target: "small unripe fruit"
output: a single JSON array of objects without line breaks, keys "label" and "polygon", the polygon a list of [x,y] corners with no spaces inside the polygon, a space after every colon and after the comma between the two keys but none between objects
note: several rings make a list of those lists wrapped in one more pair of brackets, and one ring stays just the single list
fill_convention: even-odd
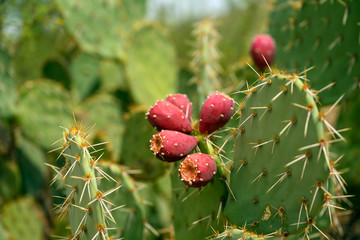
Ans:
[{"label": "small unripe fruit", "polygon": [[162,131],[154,135],[150,141],[151,145],[150,144],[151,149],[158,159],[163,160],[163,161],[172,162],[179,160],[185,157],[197,146],[198,142],[197,138],[193,136],[182,133],[177,131],[167,130],[162,130]]},{"label": "small unripe fruit", "polygon": [[[274,40],[271,36],[266,34],[261,34],[263,35],[256,35],[252,43],[251,50],[251,55],[255,64],[256,65],[258,69],[262,70],[266,69],[267,66],[266,62],[267,62],[270,66],[273,61],[275,55],[276,49],[276,45]],[[266,61],[264,60],[265,57]]]},{"label": "small unripe fruit", "polygon": [[167,96],[166,101],[168,101],[172,103],[181,109],[181,110],[186,116],[190,120],[191,120],[192,110],[192,104],[189,99],[185,94],[172,94]]},{"label": "small unripe fruit", "polygon": [[205,134],[209,134],[217,130],[226,124],[231,118],[234,111],[234,100],[225,94],[224,93],[216,92],[208,97],[203,104],[200,111],[199,128],[200,133]]},{"label": "small unripe fruit", "polygon": [[202,187],[208,184],[213,178],[216,173],[217,169],[215,161],[213,157],[207,154],[201,153],[195,153],[189,155],[184,159],[179,168],[179,172],[180,178],[184,183],[190,187]]},{"label": "small unripe fruit", "polygon": [[173,130],[186,133],[190,133],[192,130],[192,126],[190,121],[182,111],[175,105],[168,101],[163,100],[159,100],[151,107],[147,115],[147,118],[151,125],[157,128],[159,131],[164,129],[169,130]]}]

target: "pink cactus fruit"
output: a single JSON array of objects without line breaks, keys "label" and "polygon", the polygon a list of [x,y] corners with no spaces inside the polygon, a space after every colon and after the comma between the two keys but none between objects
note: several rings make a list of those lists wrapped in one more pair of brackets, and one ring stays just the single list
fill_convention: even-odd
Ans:
[{"label": "pink cactus fruit", "polygon": [[190,187],[200,187],[204,186],[210,182],[216,173],[217,170],[215,161],[213,157],[207,154],[201,153],[195,153],[187,156],[180,165],[179,170],[180,177],[183,182]]},{"label": "pink cactus fruit", "polygon": [[150,147],[154,154],[161,160],[169,162],[173,162],[181,159],[185,157],[197,146],[198,142],[197,138],[193,136],[182,133],[177,131],[169,130],[162,130],[162,131],[154,135],[150,141]]},{"label": "pink cactus fruit", "polygon": [[192,126],[190,121],[182,111],[175,105],[168,101],[163,100],[159,100],[152,106],[147,114],[147,118],[151,125],[157,128],[159,131],[163,129],[169,130],[173,130],[186,133],[190,133],[192,130]]},{"label": "pink cactus fruit", "polygon": [[192,112],[192,104],[186,94],[172,94],[167,96],[166,101],[168,101],[172,103],[181,109],[181,110],[186,116],[189,120],[191,120]]},{"label": "pink cactus fruit", "polygon": [[[251,50],[251,55],[255,64],[260,70],[264,70],[267,66],[266,62],[267,62],[270,66],[273,61],[275,55],[276,47],[274,39],[269,35],[265,34],[261,34],[263,35],[256,35],[252,43]],[[265,57],[266,61],[264,60]]]},{"label": "pink cactus fruit", "polygon": [[204,102],[201,108],[200,114],[199,125],[199,129],[200,133],[205,134],[209,134],[215,131],[225,125],[230,119],[234,111],[234,100],[225,94],[224,93],[216,92],[208,97]]}]

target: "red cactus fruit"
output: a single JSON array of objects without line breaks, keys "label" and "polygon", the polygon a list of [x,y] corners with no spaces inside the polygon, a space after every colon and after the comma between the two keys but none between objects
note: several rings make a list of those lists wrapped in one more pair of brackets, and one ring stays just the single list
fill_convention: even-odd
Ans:
[{"label": "red cactus fruit", "polygon": [[195,153],[187,156],[180,165],[179,170],[180,177],[183,182],[187,185],[191,187],[200,187],[204,186],[210,182],[216,173],[217,170],[215,161],[213,157],[207,154],[201,153]]},{"label": "red cactus fruit", "polygon": [[172,94],[167,96],[166,101],[168,101],[179,107],[189,120],[191,120],[192,110],[192,104],[188,98],[187,95],[183,94]]},{"label": "red cactus fruit", "polygon": [[[267,62],[270,66],[273,61],[275,55],[276,47],[274,39],[269,35],[265,34],[261,34],[263,35],[256,35],[252,43],[251,50],[251,55],[255,64],[260,70],[264,70],[267,66],[266,62]],[[264,60],[265,57],[266,61]]]},{"label": "red cactus fruit", "polygon": [[234,111],[234,100],[225,94],[224,93],[216,92],[208,97],[204,102],[201,108],[200,114],[199,125],[199,129],[200,133],[205,134],[209,134],[215,131],[225,125],[230,119]]},{"label": "red cactus fruit", "polygon": [[154,135],[150,141],[150,147],[154,154],[161,160],[169,162],[173,162],[181,159],[185,157],[197,146],[198,142],[197,138],[177,131],[169,130],[162,130],[162,131]]},{"label": "red cactus fruit", "polygon": [[163,129],[169,130],[173,130],[186,133],[190,133],[192,130],[192,126],[190,121],[182,111],[175,105],[168,101],[163,100],[159,100],[151,107],[147,115],[147,118],[151,125],[157,128],[159,131]]}]

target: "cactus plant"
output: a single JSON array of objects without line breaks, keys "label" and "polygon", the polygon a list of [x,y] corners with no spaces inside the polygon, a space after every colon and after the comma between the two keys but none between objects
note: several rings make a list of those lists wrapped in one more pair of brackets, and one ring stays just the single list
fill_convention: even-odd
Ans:
[{"label": "cactus plant", "polygon": [[[239,126],[242,130],[236,138],[234,149],[234,163],[230,178],[230,187],[234,195],[228,198],[225,210],[225,214],[231,224],[243,225],[247,223],[247,228],[260,234],[284,237],[296,234],[303,234],[304,237],[309,235],[310,228],[316,225],[314,219],[323,208],[331,212],[334,206],[330,203],[335,196],[344,194],[344,184],[339,173],[335,169],[335,162],[329,154],[328,148],[331,143],[342,141],[343,137],[335,129],[331,128],[325,118],[326,114],[319,112],[316,106],[317,97],[308,86],[307,82],[303,83],[299,76],[293,75],[271,74],[259,80],[258,84],[246,91],[246,100],[240,104],[242,116]],[[324,128],[329,128],[331,138],[326,138]],[[337,192],[332,188],[332,184],[336,184]],[[240,210],[244,214],[237,214]]]},{"label": "cactus plant", "polygon": [[170,42],[169,37],[165,29],[158,24],[151,22],[137,22],[133,27],[132,32],[127,49],[126,70],[128,83],[133,97],[138,104],[142,104],[148,106],[158,99],[165,98],[167,94],[177,91],[177,67],[175,61],[175,50]]},{"label": "cactus plant", "polygon": [[[360,9],[360,5],[359,1],[343,0],[345,1],[278,1],[274,8],[270,23],[270,34],[274,37],[278,44],[278,56],[276,61],[276,65],[281,68],[285,68],[300,71],[314,67],[311,71],[308,71],[307,76],[312,82],[314,88],[319,89],[331,86],[330,91],[326,91],[319,94],[323,104],[331,104],[335,102],[341,94],[350,90],[357,84],[357,80],[360,73],[357,66],[359,61],[359,31],[358,23],[360,19],[358,13]],[[306,52],[310,54],[303,54]]]},{"label": "cactus plant", "polygon": [[[58,207],[61,214],[67,214],[69,218],[69,222],[71,231],[73,237],[79,237],[87,239],[108,239],[108,225],[106,219],[116,224],[116,221],[111,213],[113,205],[107,199],[108,195],[119,189],[120,185],[106,191],[98,189],[98,182],[102,177],[109,181],[113,180],[98,166],[98,162],[101,156],[94,158],[89,151],[94,148],[86,138],[88,135],[79,123],[75,123],[75,126],[65,129],[63,139],[62,150],[59,157],[62,156],[65,158],[65,165],[60,169],[55,166],[51,166],[57,173],[53,180],[59,179],[62,180],[66,195],[66,200]],[[113,210],[118,210],[114,206]]]},{"label": "cactus plant", "polygon": [[11,201],[7,203],[3,206],[2,212],[1,219],[4,229],[6,229],[9,237],[9,239],[19,240],[22,239],[30,239],[39,240],[44,239],[46,230],[44,226],[45,215],[33,197],[29,196],[25,196]]}]

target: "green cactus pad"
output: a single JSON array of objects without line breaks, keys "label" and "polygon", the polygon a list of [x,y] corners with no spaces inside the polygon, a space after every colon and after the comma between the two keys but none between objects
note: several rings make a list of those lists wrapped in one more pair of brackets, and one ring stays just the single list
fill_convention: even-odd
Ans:
[{"label": "green cactus pad", "polygon": [[108,158],[112,160],[118,161],[120,157],[123,137],[124,131],[125,131],[123,118],[120,104],[117,99],[110,95],[103,94],[99,94],[87,99],[81,106],[78,113],[80,119],[85,123],[95,123],[92,133],[89,137],[92,139],[96,139],[102,142],[107,142],[107,149],[109,150],[109,154]]},{"label": "green cactus pad", "polygon": [[61,133],[61,129],[53,126],[60,126],[67,127],[72,121],[72,117],[70,107],[70,97],[67,91],[58,83],[48,80],[42,79],[28,82],[21,87],[20,91],[18,111],[18,116],[22,130],[27,138],[31,139],[42,147],[48,150],[53,149],[52,145]]},{"label": "green cactus pad", "polygon": [[45,154],[43,150],[38,146],[34,143],[28,140],[24,137],[18,134],[17,139],[17,160],[21,173],[22,179],[22,191],[28,194],[37,195],[44,186],[46,181],[47,169],[45,165],[47,159]]},{"label": "green cactus pad", "polygon": [[327,148],[332,141],[324,139],[324,126],[322,122],[310,89],[295,75],[288,75],[274,74],[258,81],[257,85],[244,92],[247,96],[243,102],[239,103],[242,109],[240,122],[238,127],[241,131],[237,134],[234,151],[234,163],[230,180],[230,187],[234,193],[234,197],[229,197],[225,209],[225,215],[228,219],[230,224],[245,226],[250,230],[260,234],[273,234],[282,237],[300,233],[315,224],[314,219],[322,208],[325,196],[329,196],[331,191],[328,182],[331,165]]},{"label": "green cactus pad", "polygon": [[100,64],[100,68],[99,71],[101,86],[100,86],[102,91],[107,92],[113,92],[119,89],[125,89],[127,88],[127,84],[125,78],[124,67],[120,62],[110,59],[103,59]]},{"label": "green cactus pad", "polygon": [[76,99],[80,100],[80,101],[84,99],[92,93],[97,84],[98,79],[100,62],[100,57],[86,53],[80,52],[75,57],[72,61],[70,67],[70,71],[72,78],[72,85],[71,83],[72,92]]},{"label": "green cactus pad", "polygon": [[161,176],[165,173],[166,167],[165,163],[157,159],[150,150],[150,140],[156,132],[153,128],[145,118],[146,111],[140,108],[138,109],[134,109],[130,112],[124,114],[125,122],[125,131],[124,136],[126,143],[122,145],[120,164],[127,166],[131,169],[136,170],[140,170],[142,173],[134,175],[134,178],[138,180],[153,180]]},{"label": "green cactus pad", "polygon": [[214,240],[221,240],[225,239],[232,240],[240,240],[238,239],[245,240],[262,240],[266,239],[262,237],[250,232],[248,232],[244,229],[233,228],[231,227],[222,232],[222,233],[215,234],[215,238],[211,238]]},{"label": "green cactus pad", "polygon": [[140,204],[140,200],[133,180],[126,172],[125,169],[120,166],[113,163],[107,162],[101,162],[101,167],[107,174],[113,178],[117,182],[115,182],[110,179],[107,181],[105,180],[100,182],[100,188],[106,190],[110,190],[115,188],[121,184],[121,188],[114,193],[109,196],[109,200],[116,206],[120,206],[125,205],[120,209],[113,212],[113,215],[116,220],[116,224],[114,223],[109,223],[109,228],[115,228],[115,231],[109,231],[109,234],[115,236],[116,239],[120,238],[129,239],[143,239],[143,233],[144,227],[143,222],[145,222],[143,210]]},{"label": "green cactus pad", "polygon": [[101,179],[96,175],[96,171],[101,174],[102,172],[97,163],[99,159],[95,159],[90,155],[89,150],[93,151],[94,147],[89,142],[86,138],[88,135],[80,124],[75,124],[75,127],[68,128],[64,133],[63,149],[61,153],[65,159],[65,164],[62,169],[58,171],[57,178],[62,178],[66,194],[66,198],[64,202],[59,208],[61,215],[67,213],[70,225],[72,235],[84,239],[103,238],[108,238],[107,229],[106,218],[110,221],[115,221],[110,211],[113,205],[108,205],[107,196],[111,192],[104,192],[98,189],[98,181]]},{"label": "green cactus pad", "polygon": [[69,32],[73,35],[78,42],[82,50],[87,52],[99,54],[106,57],[120,58],[124,58],[124,43],[128,36],[129,29],[134,21],[143,17],[145,13],[145,1],[143,0],[136,1],[128,0],[114,1],[116,0],[99,0],[90,2],[85,0],[78,1],[66,0],[58,0],[56,2],[63,15],[65,26]]},{"label": "green cactus pad", "polygon": [[46,61],[50,59],[61,58],[61,52],[64,51],[64,45],[67,45],[68,40],[61,30],[56,32],[40,30],[42,27],[33,27],[31,34],[27,35],[26,34],[19,40],[14,48],[15,49],[14,56],[12,60],[12,66],[13,66],[16,79],[22,82],[43,77],[43,66],[45,65]]},{"label": "green cactus pad", "polygon": [[7,53],[4,51],[0,49],[0,80],[1,78],[0,85],[0,119],[5,119],[11,117],[14,113],[16,109],[17,91],[16,92],[17,85],[15,80],[10,76],[9,71],[9,67],[10,59]]},{"label": "green cactus pad", "polygon": [[217,173],[211,182],[203,188],[186,188],[184,184],[180,179],[178,175],[178,168],[181,163],[177,163],[173,169],[171,178],[172,186],[172,204],[173,208],[175,233],[176,239],[195,239],[204,239],[212,234],[213,229],[216,231],[221,230],[224,225],[223,210],[226,199],[227,191],[225,183],[221,178],[223,178]]},{"label": "green cactus pad", "polygon": [[38,205],[33,197],[27,196],[9,202],[4,205],[2,209],[1,220],[4,227],[7,231],[10,239],[17,240],[30,239],[37,240],[41,240],[45,238],[45,215],[41,208]]},{"label": "green cactus pad", "polygon": [[[300,1],[296,4],[280,1],[275,8],[273,17],[277,20],[270,24],[270,32],[276,40],[278,47],[276,65],[281,68],[285,68],[301,72],[310,67],[316,67],[307,73],[307,77],[313,81],[313,88],[320,89],[331,83],[336,83],[329,90],[319,94],[321,100],[323,104],[330,104],[335,102],[344,92],[348,92],[359,81],[360,71],[359,65],[360,47],[360,42],[359,38],[360,30],[359,21],[360,1],[343,0],[345,1]],[[293,13],[290,17],[288,14],[284,15],[282,11],[277,11],[280,5],[291,5],[287,8],[293,8]],[[283,33],[278,30],[283,29]]]},{"label": "green cactus pad", "polygon": [[138,104],[142,104],[146,106],[151,106],[156,100],[165,98],[167,94],[176,92],[177,88],[177,71],[174,46],[170,42],[164,29],[155,23],[137,22],[134,26],[131,38],[129,40],[129,45],[127,51],[126,71],[128,78],[128,83],[130,87],[132,95]]}]

